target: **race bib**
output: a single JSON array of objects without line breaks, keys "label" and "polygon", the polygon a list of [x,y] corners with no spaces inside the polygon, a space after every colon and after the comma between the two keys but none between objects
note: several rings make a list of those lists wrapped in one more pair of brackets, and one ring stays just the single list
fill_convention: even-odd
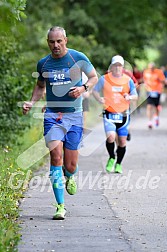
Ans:
[{"label": "race bib", "polygon": [[158,92],[152,91],[150,93],[149,91],[149,96],[152,98],[157,98],[159,94]]},{"label": "race bib", "polygon": [[71,82],[70,74],[69,73],[69,69],[67,68],[63,68],[65,69],[57,70],[53,70],[49,72],[49,79],[50,85],[57,86],[70,84]]},{"label": "race bib", "polygon": [[108,117],[111,122],[116,123],[122,123],[123,121],[123,115],[120,113],[109,113]]}]

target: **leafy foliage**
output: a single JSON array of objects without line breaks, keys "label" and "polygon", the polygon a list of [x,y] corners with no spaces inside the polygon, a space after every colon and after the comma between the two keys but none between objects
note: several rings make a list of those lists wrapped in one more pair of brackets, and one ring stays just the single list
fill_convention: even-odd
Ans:
[{"label": "leafy foliage", "polygon": [[[107,0],[103,1],[99,0],[89,0],[91,1],[85,0],[87,1],[67,1],[66,8],[64,9],[66,22],[68,29],[76,34],[76,33],[81,31],[81,28],[75,29],[80,23],[84,28],[83,19],[83,15],[80,15],[81,18],[76,18],[74,23],[74,17],[79,17],[78,13],[82,14],[81,13],[81,9],[85,12],[88,18],[88,25],[93,20],[92,24],[96,24],[95,29],[91,31],[93,31],[95,35],[97,42],[104,45],[104,47],[108,46],[112,48],[112,50],[121,55],[125,57],[127,61],[133,62],[135,58],[146,58],[145,51],[145,46],[152,46],[152,43],[162,38],[163,34],[166,34],[167,28],[167,17],[165,13],[167,8],[167,4],[166,0],[161,0],[157,2],[156,0],[142,0],[138,1],[128,0]],[[85,31],[90,31],[85,25],[86,29],[82,34],[84,35]],[[80,7],[80,13],[78,10],[78,4]],[[75,9],[77,13],[74,14]]]},{"label": "leafy foliage", "polygon": [[0,63],[1,67],[0,76],[0,81],[1,85],[0,92],[0,115],[1,113],[0,122],[0,144],[3,145],[8,144],[8,141],[12,142],[16,142],[16,135],[24,130],[25,125],[24,121],[21,116],[22,112],[21,107],[20,109],[17,103],[23,101],[28,98],[29,93],[27,89],[28,78],[22,68],[22,66],[24,63],[19,55],[18,50],[19,52],[18,44],[14,42],[10,42],[6,43],[6,39],[4,36],[3,44],[0,55]]},{"label": "leafy foliage", "polygon": [[[105,38],[105,45],[111,45],[115,50],[115,51],[123,56],[128,60],[133,61],[133,58],[144,58],[144,47],[151,44],[153,40],[157,39],[161,33],[166,32],[166,18],[163,13],[166,8],[166,1],[155,1],[143,0],[139,1],[125,0],[115,1],[117,0],[107,1],[98,1],[89,1],[86,8],[89,13],[91,13],[99,28],[100,33],[98,33],[97,38],[98,42],[103,38]],[[132,48],[135,48],[132,53]],[[105,13],[102,19],[101,17]],[[95,10],[92,12],[91,10]]]},{"label": "leafy foliage", "polygon": [[9,0],[1,0],[0,3],[0,27],[1,35],[3,32],[3,36],[5,34],[13,28],[13,24],[15,24],[16,26],[17,21],[21,21],[21,18],[25,18],[26,16],[24,13],[24,12],[26,5],[26,0],[15,0],[17,1]]},{"label": "leafy foliage", "polygon": [[22,66],[24,65],[23,60],[21,53],[22,48],[19,43],[19,39],[21,39],[21,32],[23,31],[22,27],[19,22],[24,13],[25,6],[26,0],[19,0],[15,1],[9,0],[0,2],[1,6],[0,12],[1,16],[0,28],[1,32],[0,37],[1,44],[0,59],[0,81],[1,85],[0,92],[0,115],[1,113],[0,122],[0,144],[3,145],[8,144],[9,140],[12,144],[17,139],[16,134],[20,133],[24,128],[24,122],[20,120],[21,110],[16,103],[23,100],[26,98],[25,91],[29,91],[26,88],[28,80],[26,73]]}]

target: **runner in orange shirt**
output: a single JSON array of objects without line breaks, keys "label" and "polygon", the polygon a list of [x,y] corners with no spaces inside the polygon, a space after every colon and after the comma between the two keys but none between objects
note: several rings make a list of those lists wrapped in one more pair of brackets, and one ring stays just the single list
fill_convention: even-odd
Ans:
[{"label": "runner in orange shirt", "polygon": [[143,74],[143,78],[147,92],[147,105],[146,112],[149,122],[148,120],[148,125],[149,129],[152,129],[153,125],[152,120],[153,122],[153,116],[155,120],[155,126],[158,126],[159,124],[159,113],[160,97],[163,90],[163,84],[165,80],[165,77],[162,70],[160,69],[155,68],[155,64],[153,63],[149,63],[148,65],[148,69],[144,70]]},{"label": "runner in orange shirt", "polygon": [[[104,75],[100,77],[98,82],[94,87],[92,92],[95,98],[99,103],[103,104],[103,118],[104,128],[106,135],[106,146],[109,156],[108,161],[106,165],[106,171],[110,173],[114,168],[114,172],[118,173],[122,173],[122,166],[121,164],[126,152],[126,142],[128,133],[128,129],[130,117],[130,101],[133,100],[138,99],[138,97],[135,85],[132,79],[128,75],[123,73],[124,65],[124,60],[122,56],[118,55],[112,57],[111,64],[111,70]],[[116,146],[116,152],[114,151]]]}]

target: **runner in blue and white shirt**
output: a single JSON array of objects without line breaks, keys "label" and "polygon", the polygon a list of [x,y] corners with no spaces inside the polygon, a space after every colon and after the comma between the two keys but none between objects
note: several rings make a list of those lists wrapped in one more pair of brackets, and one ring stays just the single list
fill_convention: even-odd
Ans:
[{"label": "runner in blue and white shirt", "polygon": [[[61,27],[53,27],[49,29],[47,39],[48,45],[51,51],[51,54],[40,60],[37,65],[37,70],[39,74],[37,84],[34,89],[31,100],[30,102],[25,102],[23,106],[23,113],[26,114],[32,107],[43,95],[46,87],[46,99],[47,103],[44,118],[44,133],[46,144],[50,151],[51,162],[50,169],[50,176],[55,197],[58,204],[54,219],[64,219],[66,211],[64,205],[64,188],[62,180],[63,176],[62,167],[64,167],[65,176],[67,177],[66,184],[66,189],[69,194],[76,194],[77,186],[73,176],[77,172],[78,154],[78,149],[82,138],[83,126],[82,97],[81,95],[90,88],[94,86],[98,80],[96,72],[93,66],[85,54],[66,47],[67,43],[66,31]],[[84,72],[88,78],[87,84],[82,85],[82,72]]]}]

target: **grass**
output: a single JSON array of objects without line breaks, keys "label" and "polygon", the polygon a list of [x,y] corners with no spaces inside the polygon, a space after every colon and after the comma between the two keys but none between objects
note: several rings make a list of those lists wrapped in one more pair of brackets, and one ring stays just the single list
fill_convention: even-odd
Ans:
[{"label": "grass", "polygon": [[[1,153],[0,158],[1,167],[0,182],[0,252],[13,252],[17,251],[17,244],[20,239],[18,218],[19,214],[19,207],[21,198],[24,197],[24,193],[28,184],[28,179],[31,179],[34,170],[45,161],[42,160],[34,165],[29,169],[23,169],[19,167],[16,161],[18,156],[25,150],[31,146],[34,143],[41,137],[43,128],[41,122],[36,120],[33,127],[30,129],[26,130],[24,135],[18,139],[18,144],[14,146],[13,145],[9,146],[5,146],[4,148],[0,148]],[[27,172],[29,172],[29,178],[27,178]]]},{"label": "grass", "polygon": [[[21,187],[20,190],[13,190],[13,189],[10,185],[11,179],[13,174],[16,173],[20,173],[20,168],[14,163],[15,157],[15,151],[14,151],[7,146],[5,148],[1,149],[1,153],[0,160],[1,165],[0,188],[0,251],[4,252],[9,251],[14,252],[12,251],[16,251],[15,249],[15,245],[16,245],[20,237],[18,233],[19,228],[17,223],[17,219],[19,214],[18,208],[19,204],[19,200],[22,196],[23,191]],[[17,186],[18,181],[18,177],[15,177],[12,182],[12,187]],[[24,172],[22,172],[21,175],[21,179],[24,179]]]}]

